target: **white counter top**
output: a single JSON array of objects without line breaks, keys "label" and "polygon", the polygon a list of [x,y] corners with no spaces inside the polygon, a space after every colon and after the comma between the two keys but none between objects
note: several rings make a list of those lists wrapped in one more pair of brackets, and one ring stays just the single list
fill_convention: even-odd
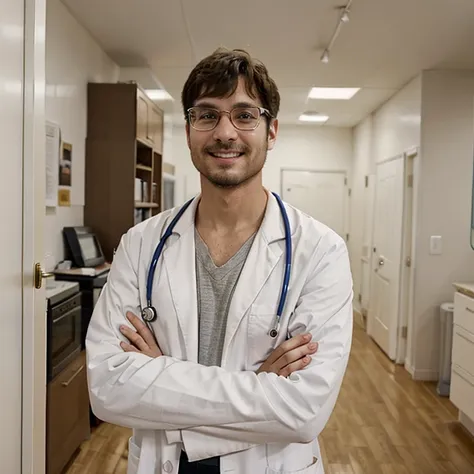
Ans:
[{"label": "white counter top", "polygon": [[46,299],[50,299],[59,294],[63,292],[74,288],[79,292],[79,283],[75,282],[62,281],[54,280],[48,280],[46,287]]},{"label": "white counter top", "polygon": [[467,296],[474,298],[474,283],[468,283],[456,282],[452,284],[456,289],[458,291],[461,293],[465,294]]}]

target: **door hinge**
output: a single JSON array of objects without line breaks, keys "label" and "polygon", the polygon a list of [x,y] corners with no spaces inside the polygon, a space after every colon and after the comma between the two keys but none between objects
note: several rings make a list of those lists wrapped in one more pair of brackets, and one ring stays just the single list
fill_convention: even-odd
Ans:
[{"label": "door hinge", "polygon": [[404,326],[400,328],[401,337],[404,339],[407,339],[408,330],[407,326]]},{"label": "door hinge", "polygon": [[345,177],[344,180],[344,185],[347,185],[347,177]]},{"label": "door hinge", "polygon": [[413,174],[409,174],[411,175],[408,175],[407,180],[407,187],[409,188],[413,188],[413,182],[414,178]]},{"label": "door hinge", "polygon": [[347,233],[346,236],[346,241],[349,241],[349,233]]},{"label": "door hinge", "polygon": [[348,194],[350,198],[351,195],[351,190],[349,187]]},{"label": "door hinge", "polygon": [[362,295],[360,292],[358,295],[358,302],[361,303],[362,301]]},{"label": "door hinge", "polygon": [[367,188],[369,184],[369,177],[367,174],[365,177],[365,187]]},{"label": "door hinge", "polygon": [[406,267],[411,267],[412,261],[410,256],[409,256],[407,257],[406,258],[405,263]]}]

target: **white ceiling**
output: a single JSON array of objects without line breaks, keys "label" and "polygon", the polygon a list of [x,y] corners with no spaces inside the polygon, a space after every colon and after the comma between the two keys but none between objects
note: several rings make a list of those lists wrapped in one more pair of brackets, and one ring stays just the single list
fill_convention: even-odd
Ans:
[{"label": "white ceiling", "polygon": [[[121,66],[150,68],[174,99],[174,118],[181,123],[180,92],[188,74],[197,61],[220,46],[246,49],[266,64],[280,89],[281,105],[280,121],[284,123],[298,123],[298,117],[305,110],[317,111],[331,116],[326,125],[341,126],[354,126],[379,106],[411,79],[425,69],[440,68],[474,68],[474,0],[353,0],[349,23],[344,24],[331,52],[331,61],[324,65],[319,58],[330,40],[340,14],[336,7],[346,5],[345,0],[156,0],[63,0],[77,20],[86,27],[110,56]],[[307,101],[311,86],[362,87],[361,91],[350,101]]]}]

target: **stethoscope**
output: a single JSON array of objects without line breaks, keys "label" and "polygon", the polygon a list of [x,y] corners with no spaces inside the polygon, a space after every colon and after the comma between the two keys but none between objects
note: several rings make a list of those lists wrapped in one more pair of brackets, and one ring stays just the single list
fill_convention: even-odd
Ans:
[{"label": "stethoscope", "polygon": [[[292,243],[291,232],[288,215],[281,199],[276,193],[272,193],[275,197],[279,206],[285,230],[285,266],[283,282],[279,301],[275,318],[272,326],[269,332],[270,337],[275,338],[279,332],[281,318],[287,297],[292,263]],[[142,317],[145,322],[149,323],[154,322],[157,318],[157,312],[151,301],[154,275],[158,261],[162,253],[166,241],[172,234],[173,230],[177,223],[194,199],[194,198],[184,204],[167,228],[164,234],[161,238],[154,252],[148,273],[147,278],[146,292],[147,306],[142,309]]]}]

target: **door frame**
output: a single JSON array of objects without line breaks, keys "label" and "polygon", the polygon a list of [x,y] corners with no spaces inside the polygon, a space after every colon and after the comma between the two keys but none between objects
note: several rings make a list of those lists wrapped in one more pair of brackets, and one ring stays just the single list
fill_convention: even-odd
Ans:
[{"label": "door frame", "polygon": [[45,94],[46,87],[45,64],[46,19],[46,0],[24,0],[24,52],[23,105],[24,110],[23,129],[23,261],[22,274],[23,278],[22,345],[23,360],[22,369],[22,474],[44,474],[46,467],[46,302],[44,289],[35,290],[33,278],[35,262],[42,262],[44,257],[43,236],[45,213]]},{"label": "door frame", "polygon": [[[404,288],[401,295],[400,308],[406,309],[400,321],[399,338],[399,347],[397,351],[397,363],[404,364],[408,372],[412,373],[412,352],[414,336],[414,309],[415,287],[416,259],[416,239],[417,217],[417,201],[420,171],[420,151],[419,147],[414,147],[405,152],[406,172],[405,191],[406,201],[404,204],[404,238],[405,244],[403,250],[402,263],[404,271],[402,273],[401,288]],[[412,185],[409,189],[408,182],[408,175],[412,174]],[[411,262],[409,267],[404,263],[409,256]],[[404,327],[406,327],[406,339],[403,335]]]},{"label": "door frame", "polygon": [[279,177],[280,181],[279,190],[280,196],[283,196],[283,176],[285,171],[298,172],[307,172],[325,174],[340,174],[344,176],[344,183],[345,188],[344,199],[344,235],[349,237],[349,221],[350,201],[349,203],[350,195],[350,191],[348,191],[348,174],[347,170],[341,169],[322,169],[299,167],[281,167]]}]

